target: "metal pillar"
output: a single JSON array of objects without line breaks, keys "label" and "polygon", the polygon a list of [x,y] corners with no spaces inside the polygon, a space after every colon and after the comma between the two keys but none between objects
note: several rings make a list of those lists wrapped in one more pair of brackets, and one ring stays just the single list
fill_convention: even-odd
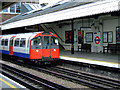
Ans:
[{"label": "metal pillar", "polygon": [[71,50],[71,54],[74,54],[74,20],[71,21],[71,26],[72,32],[71,30],[72,34],[72,41]]}]

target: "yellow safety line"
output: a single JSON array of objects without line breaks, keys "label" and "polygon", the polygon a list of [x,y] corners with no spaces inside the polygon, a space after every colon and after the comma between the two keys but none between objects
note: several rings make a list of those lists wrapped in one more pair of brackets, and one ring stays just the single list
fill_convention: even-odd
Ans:
[{"label": "yellow safety line", "polygon": [[74,57],[64,56],[60,55],[63,57],[73,58],[78,59],[88,60],[93,61],[102,62],[114,64],[120,64],[120,63],[111,62],[103,61],[98,60],[100,61],[91,59],[80,58],[76,57],[78,58]]},{"label": "yellow safety line", "polygon": [[0,79],[0,80],[12,88],[16,89],[14,90],[19,90],[19,89],[9,83],[1,78]]}]

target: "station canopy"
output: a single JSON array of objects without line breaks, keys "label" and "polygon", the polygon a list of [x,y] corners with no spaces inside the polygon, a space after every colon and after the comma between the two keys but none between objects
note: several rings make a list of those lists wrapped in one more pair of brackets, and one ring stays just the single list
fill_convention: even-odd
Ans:
[{"label": "station canopy", "polygon": [[100,0],[96,2],[80,2],[80,0],[74,1],[76,0],[70,0],[72,1],[62,3],[58,3],[52,6],[50,6],[46,8],[42,8],[38,10],[35,10],[22,14],[16,16],[3,22],[2,25],[1,29],[4,30],[14,28],[28,26],[37,24],[48,23],[52,22],[65,20],[77,18],[88,16],[90,16],[94,15],[107,13],[111,12],[118,11],[120,10],[120,0]]}]

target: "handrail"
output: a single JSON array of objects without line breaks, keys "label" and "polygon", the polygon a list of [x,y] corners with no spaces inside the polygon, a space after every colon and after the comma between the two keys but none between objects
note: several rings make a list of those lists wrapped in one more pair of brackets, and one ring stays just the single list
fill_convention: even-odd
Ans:
[{"label": "handrail", "polygon": [[[64,41],[65,40],[61,40],[63,39],[58,35],[54,29],[50,27],[51,30],[54,31],[54,32],[59,38],[63,43]],[[42,24],[48,29],[49,29],[46,25]]]}]

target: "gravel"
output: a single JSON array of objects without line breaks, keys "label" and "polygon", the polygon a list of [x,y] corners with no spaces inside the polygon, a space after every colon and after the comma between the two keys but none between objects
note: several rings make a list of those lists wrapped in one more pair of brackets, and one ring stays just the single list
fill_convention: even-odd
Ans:
[{"label": "gravel", "polygon": [[27,72],[37,76],[48,80],[52,82],[57,83],[61,85],[65,86],[69,88],[77,90],[77,89],[81,90],[82,89],[90,89],[90,88],[76,83],[70,81],[64,80],[60,78],[58,78],[54,76],[46,74],[42,72],[41,72],[31,69],[17,65],[6,61],[0,60],[0,63],[3,63],[11,66],[24,71],[28,71]]}]

